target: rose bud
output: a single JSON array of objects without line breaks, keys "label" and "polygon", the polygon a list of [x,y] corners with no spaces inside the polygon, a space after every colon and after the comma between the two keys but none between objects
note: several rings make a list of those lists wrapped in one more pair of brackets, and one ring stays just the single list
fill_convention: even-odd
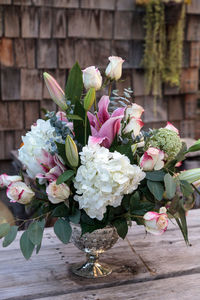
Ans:
[{"label": "rose bud", "polygon": [[132,132],[134,136],[135,137],[139,135],[140,131],[144,124],[141,119],[138,119],[134,117],[132,117],[129,121],[125,128],[124,127],[123,133],[127,133]]},{"label": "rose bud", "polygon": [[100,89],[102,84],[102,77],[98,68],[95,68],[95,66],[90,66],[82,71],[83,73],[83,81],[85,89],[95,88],[96,91]]},{"label": "rose bud", "polygon": [[174,125],[169,122],[167,122],[167,126],[166,124],[165,128],[171,130],[175,132],[179,135],[179,131]]},{"label": "rose bud", "polygon": [[30,203],[33,198],[35,194],[25,183],[20,181],[21,182],[14,182],[9,185],[7,191],[7,196],[10,200],[10,202],[17,202],[22,204],[26,204]]},{"label": "rose bud", "polygon": [[124,61],[121,57],[113,56],[111,56],[108,58],[110,62],[107,67],[105,72],[106,76],[112,80],[119,80],[122,74],[122,65]]},{"label": "rose bud", "polygon": [[67,184],[63,183],[62,183],[58,185],[56,184],[56,180],[52,182],[47,186],[46,190],[48,197],[49,201],[54,204],[56,204],[62,202],[63,202],[68,199],[70,194],[70,190]]},{"label": "rose bud", "polygon": [[133,117],[137,119],[139,119],[144,111],[143,107],[135,103],[134,103],[131,105],[127,106],[126,110],[125,111],[125,119],[127,120]]},{"label": "rose bud", "polygon": [[22,177],[20,176],[10,176],[6,174],[2,174],[1,176],[0,174],[0,186],[1,188],[6,186],[6,187],[13,182],[21,181],[22,179]]},{"label": "rose bud", "polygon": [[160,235],[164,233],[167,229],[168,223],[168,217],[166,213],[166,211],[167,211],[165,207],[161,207],[159,213],[150,211],[151,212],[147,212],[143,217],[144,219],[145,227],[146,231],[151,233],[155,235]]}]

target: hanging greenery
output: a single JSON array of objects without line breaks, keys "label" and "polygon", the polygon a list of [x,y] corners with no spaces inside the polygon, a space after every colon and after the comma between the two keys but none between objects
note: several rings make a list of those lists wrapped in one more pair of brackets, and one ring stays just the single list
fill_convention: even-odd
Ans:
[{"label": "hanging greenery", "polygon": [[[143,66],[145,70],[146,94],[152,94],[154,97],[161,96],[162,90],[162,83],[167,83],[173,86],[180,86],[180,74],[182,65],[183,47],[185,16],[185,2],[189,3],[189,0],[136,0],[137,4],[144,4],[146,9],[145,22],[146,34],[145,41],[145,45],[143,61]],[[176,17],[172,16],[173,24],[167,22],[166,12],[168,11],[171,15],[176,6]]]}]

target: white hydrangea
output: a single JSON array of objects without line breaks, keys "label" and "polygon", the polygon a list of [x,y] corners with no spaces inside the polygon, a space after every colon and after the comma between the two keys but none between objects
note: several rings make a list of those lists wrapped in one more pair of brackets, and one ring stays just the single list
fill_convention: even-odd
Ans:
[{"label": "white hydrangea", "polygon": [[124,194],[128,194],[136,190],[140,182],[145,177],[145,173],[138,166],[130,164],[128,157],[117,152],[111,153],[107,148],[101,147],[97,144],[95,145],[85,146],[80,154],[82,164],[78,169],[74,182],[74,186],[77,190],[74,199],[79,202],[79,207],[85,210],[88,215],[92,218],[96,218],[101,221],[108,205],[115,207],[120,206]]},{"label": "white hydrangea", "polygon": [[36,175],[42,171],[42,169],[40,165],[37,160],[37,158],[41,157],[42,153],[42,149],[49,151],[51,150],[51,142],[55,141],[56,140],[56,136],[54,127],[52,127],[49,120],[46,121],[39,118],[35,124],[31,126],[31,131],[27,132],[25,136],[22,137],[23,145],[19,150],[19,159],[22,163],[27,169],[27,173],[31,178],[35,178]]}]

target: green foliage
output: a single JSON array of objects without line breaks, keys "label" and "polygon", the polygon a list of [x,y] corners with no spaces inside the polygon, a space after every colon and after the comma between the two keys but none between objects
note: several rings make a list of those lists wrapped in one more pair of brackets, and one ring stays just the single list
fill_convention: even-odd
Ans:
[{"label": "green foliage", "polygon": [[187,151],[187,153],[191,152],[195,152],[200,150],[200,139],[198,140],[194,143],[195,144],[191,146]]},{"label": "green foliage", "polygon": [[10,224],[8,223],[4,223],[0,225],[0,238],[1,238],[7,235],[10,229]]},{"label": "green foliage", "polygon": [[70,100],[72,104],[74,104],[78,101],[80,101],[83,89],[83,85],[82,72],[80,67],[77,61],[70,71],[67,82],[65,90],[65,95],[67,100]]},{"label": "green foliage", "polygon": [[66,182],[72,179],[75,173],[73,170],[68,170],[66,171],[59,176],[56,182],[57,185],[62,184],[60,183]]},{"label": "green foliage", "polygon": [[164,189],[163,184],[160,182],[153,181],[149,180],[147,180],[147,185],[150,191],[155,198],[159,201],[161,201],[163,197]]},{"label": "green foliage", "polygon": [[65,144],[60,144],[62,143],[55,142],[57,147],[58,153],[66,164],[68,163],[66,158],[65,149]]},{"label": "green foliage", "polygon": [[165,174],[167,174],[162,170],[158,170],[160,171],[156,171],[146,172],[146,179],[148,179],[152,181],[163,181],[164,179]]},{"label": "green foliage", "polygon": [[180,86],[180,73],[182,65],[183,47],[184,32],[185,18],[185,5],[183,4],[181,8],[181,12],[180,16],[176,21],[174,25],[167,26],[165,19],[165,5],[163,1],[157,0],[150,0],[146,5],[146,10],[145,25],[146,29],[145,46],[143,62],[143,65],[145,69],[146,89],[146,93],[149,94],[151,91],[154,96],[161,95],[162,82],[166,82],[173,86]]},{"label": "green foliage", "polygon": [[184,180],[180,180],[180,185],[181,191],[185,197],[186,197],[190,196],[193,192],[193,190],[192,186],[189,182]]},{"label": "green foliage", "polygon": [[81,215],[81,213],[79,209],[75,209],[74,214],[69,216],[69,220],[73,223],[75,224],[79,224]]},{"label": "green foliage", "polygon": [[18,226],[11,226],[9,231],[5,237],[3,243],[3,247],[6,247],[10,245],[15,239],[17,234],[18,228]]},{"label": "green foliage", "polygon": [[63,203],[61,204],[60,204],[57,206],[56,206],[51,215],[53,217],[67,217],[69,214],[69,208]]},{"label": "green foliage", "polygon": [[138,218],[134,216],[142,216],[147,212],[150,211],[154,208],[155,204],[145,200],[141,200],[141,196],[140,196],[139,192],[136,192],[131,196],[130,201],[130,212],[133,217],[134,215],[133,219]]},{"label": "green foliage", "polygon": [[171,199],[175,196],[176,190],[176,182],[172,176],[168,173],[167,173],[164,178],[165,187],[166,191],[167,198]]},{"label": "green foliage", "polygon": [[[84,138],[85,134],[84,123],[82,121],[78,120],[73,120],[74,132],[77,140],[81,145],[85,145],[85,140]],[[74,113],[80,117],[85,120],[85,110],[82,104],[78,101],[77,101],[75,105],[74,112]],[[87,120],[87,138],[86,143],[89,135],[91,135],[90,123],[89,122],[88,117]]]},{"label": "green foliage", "polygon": [[27,231],[28,232],[28,236],[31,242],[35,245],[39,245],[41,242],[43,235],[43,230],[40,224],[38,223],[40,222],[34,222],[30,224]]},{"label": "green foliage", "polygon": [[120,218],[115,220],[114,219],[113,224],[117,230],[118,235],[123,239],[126,237],[128,231],[128,227],[126,218]]},{"label": "green foliage", "polygon": [[54,231],[56,235],[61,241],[62,242],[65,244],[67,244],[69,241],[71,236],[72,230],[70,225],[69,222],[63,219],[59,218],[54,225]]},{"label": "green foliage", "polygon": [[25,258],[26,259],[28,260],[31,256],[33,252],[35,246],[31,241],[29,238],[29,236],[28,231],[24,231],[20,239],[20,248],[22,253]]},{"label": "green foliage", "polygon": [[95,88],[90,88],[87,93],[85,97],[84,98],[84,108],[86,111],[90,110],[90,109],[92,106],[94,102],[96,95],[96,93]]}]

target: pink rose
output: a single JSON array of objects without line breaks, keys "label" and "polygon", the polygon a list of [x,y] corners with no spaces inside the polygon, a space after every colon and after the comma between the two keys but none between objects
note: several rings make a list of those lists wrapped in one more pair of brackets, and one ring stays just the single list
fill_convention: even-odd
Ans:
[{"label": "pink rose", "polygon": [[143,155],[140,160],[140,167],[145,171],[159,170],[163,168],[164,166],[164,152],[156,148],[152,147],[150,147]]},{"label": "pink rose", "polygon": [[0,174],[0,186],[1,188],[6,186],[6,187],[13,182],[21,181],[22,179],[22,177],[20,176],[10,176],[6,174],[2,174],[1,176]]},{"label": "pink rose", "polygon": [[167,126],[166,124],[165,128],[171,130],[175,132],[179,135],[179,130],[169,122],[167,122]]},{"label": "pink rose", "polygon": [[166,213],[166,211],[167,211],[165,207],[161,207],[159,213],[155,212],[148,212],[143,216],[144,220],[145,226],[146,231],[151,233],[155,235],[160,235],[164,233],[167,229],[168,223],[168,217]]},{"label": "pink rose", "polygon": [[21,182],[14,182],[9,185],[7,191],[7,196],[10,200],[12,202],[17,202],[22,204],[26,204],[30,203],[33,198],[35,194],[25,183],[20,181]]}]

